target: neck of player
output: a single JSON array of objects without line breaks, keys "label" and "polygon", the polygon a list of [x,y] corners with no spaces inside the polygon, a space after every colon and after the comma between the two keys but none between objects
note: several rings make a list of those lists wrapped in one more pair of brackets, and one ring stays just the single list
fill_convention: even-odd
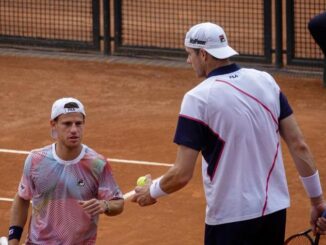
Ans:
[{"label": "neck of player", "polygon": [[80,144],[77,146],[72,147],[68,147],[63,144],[59,142],[57,142],[55,148],[57,156],[61,159],[66,161],[73,160],[78,157],[82,150],[82,145]]}]

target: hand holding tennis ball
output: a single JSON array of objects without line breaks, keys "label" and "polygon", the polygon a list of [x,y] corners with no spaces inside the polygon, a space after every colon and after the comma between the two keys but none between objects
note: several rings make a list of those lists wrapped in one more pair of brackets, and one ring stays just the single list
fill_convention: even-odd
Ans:
[{"label": "hand holding tennis ball", "polygon": [[131,201],[133,202],[137,202],[140,206],[145,206],[153,204],[157,202],[156,199],[153,199],[150,194],[150,187],[153,181],[151,176],[152,175],[148,174],[147,175],[139,177],[136,182],[136,185],[138,186],[135,187],[133,196]]}]

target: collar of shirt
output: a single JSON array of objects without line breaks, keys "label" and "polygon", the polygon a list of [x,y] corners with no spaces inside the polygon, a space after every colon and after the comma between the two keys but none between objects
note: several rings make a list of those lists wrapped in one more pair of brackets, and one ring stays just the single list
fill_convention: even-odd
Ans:
[{"label": "collar of shirt", "polygon": [[208,74],[207,78],[214,76],[227,74],[230,73],[234,72],[240,69],[240,66],[234,63],[226,66],[224,66],[220,67],[213,70]]}]

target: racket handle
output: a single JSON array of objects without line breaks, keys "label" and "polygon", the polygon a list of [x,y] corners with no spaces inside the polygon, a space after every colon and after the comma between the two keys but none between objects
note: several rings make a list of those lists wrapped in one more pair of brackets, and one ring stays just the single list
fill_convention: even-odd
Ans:
[{"label": "racket handle", "polygon": [[[320,238],[320,234],[318,233],[317,232],[315,240],[314,245],[318,245],[319,243]],[[324,210],[321,216],[322,217],[326,218],[326,210]]]}]

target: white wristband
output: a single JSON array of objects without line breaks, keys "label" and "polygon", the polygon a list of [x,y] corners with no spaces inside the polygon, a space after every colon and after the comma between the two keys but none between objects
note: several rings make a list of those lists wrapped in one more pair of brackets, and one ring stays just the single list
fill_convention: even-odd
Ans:
[{"label": "white wristband", "polygon": [[322,195],[322,190],[321,186],[320,181],[318,170],[313,175],[305,177],[300,177],[301,180],[308,196],[311,198],[317,197],[321,195]]},{"label": "white wristband", "polygon": [[159,197],[169,195],[163,191],[160,186],[160,181],[163,177],[162,175],[161,177],[153,181],[153,182],[150,186],[150,194],[153,199],[157,199]]}]

